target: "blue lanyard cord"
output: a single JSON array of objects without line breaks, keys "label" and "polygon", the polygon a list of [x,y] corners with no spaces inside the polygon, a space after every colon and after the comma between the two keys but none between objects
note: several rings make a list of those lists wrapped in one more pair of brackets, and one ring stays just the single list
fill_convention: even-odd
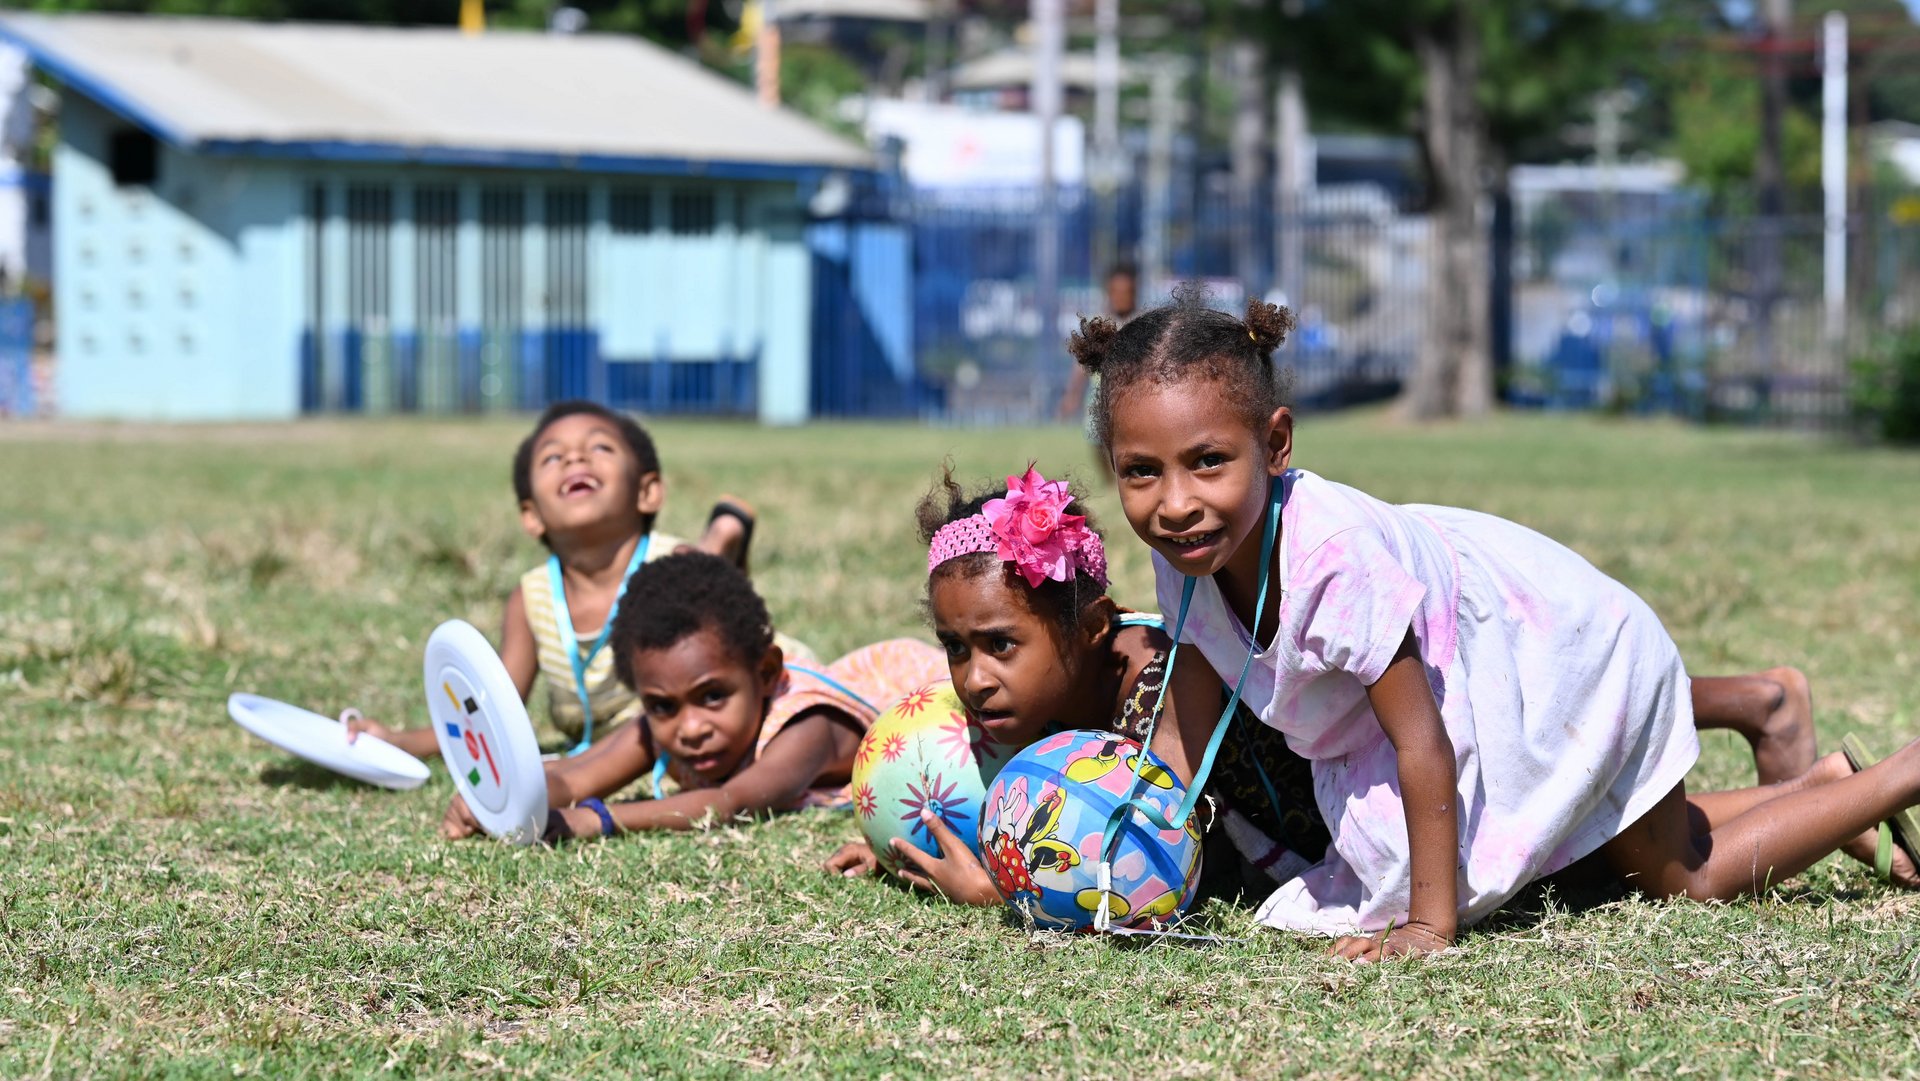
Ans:
[{"label": "blue lanyard cord", "polygon": [[784,667],[788,672],[806,675],[816,679],[845,695],[865,709],[878,713],[877,709],[863,697],[847,686],[822,672],[788,662]]},{"label": "blue lanyard cord", "polygon": [[583,713],[582,737],[576,746],[565,752],[567,756],[578,755],[587,749],[592,740],[594,720],[590,691],[587,684],[587,670],[608,640],[629,580],[635,571],[645,563],[650,548],[651,533],[640,537],[600,631],[583,659],[567,603],[561,564],[558,555],[550,555],[547,565],[548,577],[557,631],[571,666],[576,691]]},{"label": "blue lanyard cord", "polygon": [[[1268,797],[1277,823],[1285,820],[1285,815],[1280,799],[1262,763],[1254,752],[1251,736],[1246,736],[1249,759]],[[1147,627],[1164,631],[1165,623],[1162,615],[1155,613],[1130,613],[1121,613],[1115,622],[1118,627]],[[1236,712],[1235,716],[1243,728],[1247,725],[1245,716]],[[1164,695],[1164,681],[1170,668],[1162,672]],[[1049,735],[1055,730],[1049,728]]]},{"label": "blue lanyard cord", "polygon": [[[1259,582],[1254,613],[1254,626],[1245,661],[1227,705],[1216,723],[1199,768],[1177,813],[1169,819],[1156,807],[1133,794],[1141,790],[1141,774],[1148,762],[1144,753],[1138,757],[1128,799],[1110,813],[1103,835],[1102,862],[1110,860],[1120,836],[1118,827],[1130,810],[1137,810],[1162,831],[1184,828],[1209,779],[1219,750],[1239,706],[1257,649],[1257,632],[1266,605],[1274,552],[1287,492],[1282,479],[1276,477],[1263,530]],[[1171,685],[1181,639],[1197,580],[1189,575],[1185,581],[1161,692],[1150,718],[1143,749],[1150,748]],[[1261,778],[1278,807],[1277,798],[1262,769]]]},{"label": "blue lanyard cord", "polygon": [[[787,672],[809,676],[842,693],[868,711],[879,712],[866,699],[839,681],[822,672],[788,662],[784,667]],[[652,782],[656,798],[658,798],[661,784],[667,775],[669,759],[665,752],[656,748],[656,757],[652,772]]]}]

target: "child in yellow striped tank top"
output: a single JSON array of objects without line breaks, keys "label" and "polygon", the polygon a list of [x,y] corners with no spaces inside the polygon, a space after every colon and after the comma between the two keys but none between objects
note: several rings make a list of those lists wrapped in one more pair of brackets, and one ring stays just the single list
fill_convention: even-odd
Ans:
[{"label": "child in yellow striped tank top", "polygon": [[[499,654],[523,699],[529,698],[537,675],[546,678],[552,722],[577,754],[596,736],[637,714],[637,700],[614,676],[611,652],[604,647],[628,579],[643,564],[687,548],[683,542],[653,530],[665,493],[658,454],[650,437],[632,418],[587,401],[566,401],[550,406],[515,452],[513,476],[522,527],[551,552],[547,562],[528,571],[506,600]],[[744,568],[754,519],[738,501],[723,500],[715,506],[699,548]],[[350,718],[349,733],[367,732],[423,757],[438,753],[431,728],[395,731],[369,718]]]}]

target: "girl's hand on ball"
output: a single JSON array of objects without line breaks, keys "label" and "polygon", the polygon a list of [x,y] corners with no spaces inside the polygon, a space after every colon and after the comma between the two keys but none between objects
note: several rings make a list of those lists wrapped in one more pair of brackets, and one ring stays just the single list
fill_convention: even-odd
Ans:
[{"label": "girl's hand on ball", "polygon": [[878,867],[877,858],[870,845],[864,840],[845,843],[824,862],[823,869],[828,873],[850,878],[867,876],[876,873]]},{"label": "girl's hand on ball", "polygon": [[1453,944],[1451,938],[1427,927],[1411,923],[1393,928],[1384,935],[1364,936],[1344,936],[1336,941],[1333,953],[1341,958],[1361,963],[1372,963],[1389,959],[1416,956],[1443,951]]},{"label": "girl's hand on ball", "polygon": [[1004,901],[991,877],[967,845],[937,816],[923,809],[920,819],[938,844],[943,857],[932,856],[903,839],[895,838],[892,842],[894,852],[903,863],[898,876],[918,889],[940,894],[957,903],[981,906],[998,905]]},{"label": "girl's hand on ball", "polygon": [[468,808],[462,796],[455,795],[449,805],[441,825],[441,832],[443,837],[450,840],[457,840],[472,836],[482,831],[480,825]]}]

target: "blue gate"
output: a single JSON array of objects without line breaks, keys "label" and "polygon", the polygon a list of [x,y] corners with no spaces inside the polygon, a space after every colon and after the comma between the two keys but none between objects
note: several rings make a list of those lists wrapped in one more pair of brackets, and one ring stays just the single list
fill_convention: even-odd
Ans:
[{"label": "blue gate", "polygon": [[36,398],[32,378],[33,337],[35,320],[33,302],[24,299],[0,300],[0,416],[16,416],[31,415],[36,412]]}]

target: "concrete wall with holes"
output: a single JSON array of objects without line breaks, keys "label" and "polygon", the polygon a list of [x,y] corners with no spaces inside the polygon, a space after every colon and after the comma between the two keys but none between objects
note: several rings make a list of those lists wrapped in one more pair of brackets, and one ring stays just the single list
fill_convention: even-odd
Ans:
[{"label": "concrete wall with holes", "polygon": [[808,417],[812,264],[802,226],[802,192],[793,182],[446,169],[201,156],[158,143],[152,176],[129,184],[113,141],[132,129],[80,95],[68,95],[55,166],[54,214],[59,398],[67,415],[140,419],[268,419],[317,412],[452,412],[538,408],[553,397],[586,396],[649,412],[735,412],[779,424]]},{"label": "concrete wall with holes", "polygon": [[55,311],[57,316],[57,394],[63,414],[80,417],[192,420],[291,416],[297,403],[295,355],[298,308],[297,188],[288,170],[246,162],[199,159],[159,145],[153,184],[117,185],[110,167],[110,141],[125,125],[77,95],[63,109],[53,197]]}]

